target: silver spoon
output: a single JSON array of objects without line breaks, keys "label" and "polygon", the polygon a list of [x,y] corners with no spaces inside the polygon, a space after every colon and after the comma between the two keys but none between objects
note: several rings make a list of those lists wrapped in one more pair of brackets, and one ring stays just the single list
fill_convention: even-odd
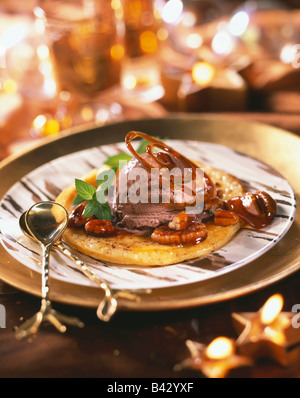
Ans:
[{"label": "silver spoon", "polygon": [[77,318],[64,315],[53,309],[49,297],[49,260],[51,247],[56,240],[60,237],[66,228],[68,223],[68,214],[62,205],[54,202],[41,202],[32,206],[25,215],[25,221],[27,229],[34,238],[41,246],[43,251],[42,272],[42,297],[40,310],[32,317],[17,328],[16,333],[17,339],[21,339],[37,333],[42,322],[47,321],[53,324],[59,332],[63,332],[67,331],[64,323],[80,327],[84,326],[82,322]]},{"label": "silver spoon", "polygon": [[[126,299],[139,301],[139,298],[132,292],[118,291],[111,289],[105,280],[101,278],[80,259],[69,251],[61,242],[59,238],[57,241],[53,243],[52,248],[58,250],[72,260],[89,279],[95,282],[103,289],[105,294],[103,298],[99,304],[97,310],[97,315],[100,320],[107,322],[109,321],[116,311],[118,305],[117,301],[117,297],[122,297]],[[26,219],[26,212],[21,215],[19,220],[19,224],[20,228],[25,235],[30,238],[34,239],[27,227],[25,217]],[[150,289],[144,291],[136,291],[136,293],[150,293]]]}]

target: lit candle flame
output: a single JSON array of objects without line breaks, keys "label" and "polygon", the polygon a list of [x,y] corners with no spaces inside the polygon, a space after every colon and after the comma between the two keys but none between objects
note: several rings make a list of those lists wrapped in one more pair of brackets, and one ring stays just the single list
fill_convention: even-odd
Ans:
[{"label": "lit candle flame", "polygon": [[215,74],[215,70],[213,66],[212,65],[205,62],[198,62],[193,66],[192,73],[192,77],[194,81],[200,85],[204,86],[210,83],[212,80]]},{"label": "lit candle flame", "polygon": [[263,324],[268,325],[272,323],[277,317],[281,311],[283,306],[283,297],[279,294],[275,294],[269,298],[264,305],[261,310],[261,315],[260,313],[261,321]]},{"label": "lit candle flame", "polygon": [[206,356],[211,359],[223,359],[228,357],[233,354],[233,344],[231,340],[225,337],[219,337],[215,339],[207,346],[206,351]]}]

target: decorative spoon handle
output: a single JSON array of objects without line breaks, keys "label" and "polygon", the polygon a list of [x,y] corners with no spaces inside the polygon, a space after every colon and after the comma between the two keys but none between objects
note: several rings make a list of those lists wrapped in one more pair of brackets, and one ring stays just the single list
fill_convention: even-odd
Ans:
[{"label": "decorative spoon handle", "polygon": [[66,327],[64,323],[79,327],[83,327],[85,325],[78,318],[65,315],[58,312],[52,308],[51,301],[49,298],[49,266],[50,252],[51,248],[49,244],[49,246],[43,246],[42,276],[41,301],[41,305],[40,309],[36,314],[26,321],[16,329],[16,338],[20,340],[27,337],[37,333],[40,326],[43,322],[47,322],[52,323],[59,332],[63,333],[66,331]]},{"label": "decorative spoon handle", "polygon": [[117,301],[113,294],[113,292],[110,288],[106,281],[101,278],[90,268],[80,259],[68,250],[61,242],[58,242],[54,244],[55,249],[56,248],[74,262],[87,277],[95,282],[103,289],[105,294],[103,299],[100,303],[97,310],[97,314],[98,318],[106,322],[109,321],[117,309]]},{"label": "decorative spoon handle", "polygon": [[49,289],[49,269],[50,249],[51,249],[49,245],[48,246],[44,246],[42,247],[43,251],[42,272],[42,286],[41,290],[42,294],[42,306],[44,301],[46,306],[50,301],[48,297]]}]

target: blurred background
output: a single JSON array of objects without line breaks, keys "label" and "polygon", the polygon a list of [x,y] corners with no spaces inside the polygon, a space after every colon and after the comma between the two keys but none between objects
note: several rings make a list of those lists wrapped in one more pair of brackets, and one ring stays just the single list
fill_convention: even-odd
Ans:
[{"label": "blurred background", "polygon": [[274,1],[158,0],[0,0],[0,160],[43,137],[56,135],[72,127],[81,128],[93,122],[99,126],[116,121],[149,117],[163,117],[173,112],[222,114],[226,117],[237,117],[267,122],[300,134],[300,0]]}]

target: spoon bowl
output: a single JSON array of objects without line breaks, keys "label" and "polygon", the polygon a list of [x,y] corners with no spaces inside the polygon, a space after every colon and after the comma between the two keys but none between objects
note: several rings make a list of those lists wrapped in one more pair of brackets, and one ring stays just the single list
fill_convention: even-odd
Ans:
[{"label": "spoon bowl", "polygon": [[36,241],[36,240],[31,234],[26,224],[26,212],[25,212],[20,216],[19,221],[19,226],[24,235],[33,240]]},{"label": "spoon bowl", "polygon": [[40,202],[30,208],[26,213],[25,218],[25,222],[28,230],[33,237],[42,245],[46,246],[51,245],[58,240],[66,228],[68,224],[68,214],[65,208],[59,204],[54,202]]}]

